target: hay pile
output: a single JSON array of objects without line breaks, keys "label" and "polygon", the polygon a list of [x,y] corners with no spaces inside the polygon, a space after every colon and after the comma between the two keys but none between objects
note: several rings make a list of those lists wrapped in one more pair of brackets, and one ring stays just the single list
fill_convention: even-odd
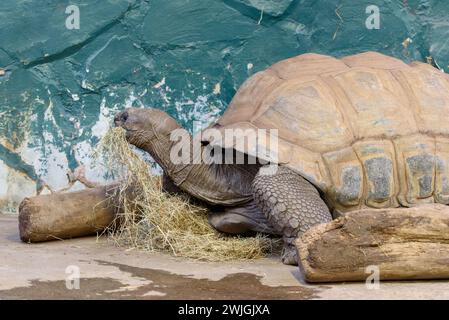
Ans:
[{"label": "hay pile", "polygon": [[[169,252],[174,255],[209,261],[222,261],[240,259],[254,259],[263,257],[272,252],[274,247],[278,248],[277,241],[262,235],[251,237],[228,236],[219,233],[210,226],[207,220],[207,209],[190,204],[186,197],[164,193],[162,189],[160,177],[153,175],[149,169],[149,165],[138,155],[126,141],[123,128],[115,128],[110,130],[100,142],[97,148],[97,155],[101,156],[111,174],[118,176],[122,182],[118,191],[118,196],[123,206],[118,217],[120,223],[114,228],[110,228],[109,236],[119,245],[153,251]],[[126,191],[133,187],[133,197],[126,197]]]}]

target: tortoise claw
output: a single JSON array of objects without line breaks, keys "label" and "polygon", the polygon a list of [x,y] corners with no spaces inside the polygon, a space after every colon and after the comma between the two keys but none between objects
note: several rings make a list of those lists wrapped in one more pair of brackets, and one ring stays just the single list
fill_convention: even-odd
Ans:
[{"label": "tortoise claw", "polygon": [[294,245],[287,243],[285,243],[282,252],[281,259],[283,263],[284,264],[288,265],[292,265],[297,266],[298,264],[298,257],[296,247],[295,249]]}]

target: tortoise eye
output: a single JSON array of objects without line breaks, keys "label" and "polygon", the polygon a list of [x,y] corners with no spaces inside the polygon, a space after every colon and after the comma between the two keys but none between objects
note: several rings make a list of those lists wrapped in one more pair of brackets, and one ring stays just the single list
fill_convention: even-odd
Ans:
[{"label": "tortoise eye", "polygon": [[120,117],[122,122],[126,122],[128,118],[128,112],[126,111],[122,113]]},{"label": "tortoise eye", "polygon": [[114,122],[116,126],[120,126],[126,122],[129,116],[127,111],[123,111],[115,115],[114,120]]}]

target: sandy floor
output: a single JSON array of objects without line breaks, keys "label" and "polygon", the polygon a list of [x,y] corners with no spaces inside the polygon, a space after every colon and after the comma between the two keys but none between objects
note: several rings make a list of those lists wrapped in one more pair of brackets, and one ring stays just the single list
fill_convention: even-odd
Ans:
[{"label": "sandy floor", "polygon": [[[308,285],[304,283],[298,268],[281,265],[277,257],[248,262],[212,263],[197,262],[160,254],[152,254],[116,247],[104,239],[98,240],[94,237],[40,244],[25,244],[19,241],[17,226],[17,217],[0,215],[0,299],[45,299],[49,298],[64,299],[80,298],[87,299],[106,299],[110,298],[133,299],[374,299],[449,298],[449,281],[425,282],[400,282],[381,283],[380,288],[376,290],[369,289],[362,283],[327,285]],[[78,271],[80,275],[79,289],[67,289],[78,285],[69,277]]]}]

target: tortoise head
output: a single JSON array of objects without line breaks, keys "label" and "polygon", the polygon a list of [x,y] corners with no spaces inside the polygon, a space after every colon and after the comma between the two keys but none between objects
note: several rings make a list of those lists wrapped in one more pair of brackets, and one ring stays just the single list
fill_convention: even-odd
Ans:
[{"label": "tortoise head", "polygon": [[114,122],[116,127],[122,127],[126,132],[126,139],[132,144],[139,148],[146,149],[156,139],[162,139],[169,138],[172,131],[181,128],[173,118],[163,111],[153,108],[128,108],[115,115]]}]

